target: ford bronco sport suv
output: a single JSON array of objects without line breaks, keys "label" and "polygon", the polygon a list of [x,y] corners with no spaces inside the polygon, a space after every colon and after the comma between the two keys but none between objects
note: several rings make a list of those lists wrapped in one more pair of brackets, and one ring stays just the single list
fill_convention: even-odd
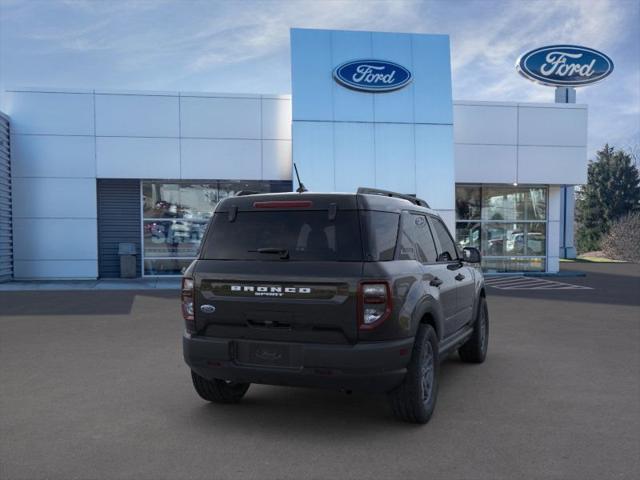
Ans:
[{"label": "ford bronco sport suv", "polygon": [[420,199],[385,191],[360,188],[357,194],[325,193],[294,193],[250,195],[227,198],[219,203],[205,233],[198,258],[189,266],[182,280],[182,310],[186,325],[183,343],[185,361],[189,365],[195,390],[205,400],[221,403],[236,403],[245,395],[251,383],[324,387],[350,391],[387,392],[395,416],[408,422],[427,423],[434,410],[438,388],[439,362],[456,349],[464,362],[481,363],[486,357],[488,337],[488,314],[479,252],[473,248],[459,250],[442,220]]}]

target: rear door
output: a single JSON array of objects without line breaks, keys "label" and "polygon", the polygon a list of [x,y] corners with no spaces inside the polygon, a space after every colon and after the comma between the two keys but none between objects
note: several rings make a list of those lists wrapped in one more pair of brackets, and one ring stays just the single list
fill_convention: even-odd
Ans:
[{"label": "rear door", "polygon": [[327,343],[354,343],[357,339],[356,302],[357,286],[362,274],[362,244],[357,210],[337,210],[333,208],[313,210],[305,206],[298,209],[271,208],[262,210],[215,212],[194,275],[196,283],[196,327],[201,334],[217,337],[277,341],[297,341]]},{"label": "rear door", "polygon": [[439,299],[439,303],[442,307],[442,314],[444,315],[445,335],[453,328],[457,311],[456,286],[452,272],[448,270],[446,264],[436,262],[437,256],[436,246],[429,227],[426,215],[413,212],[404,212],[402,219],[402,225],[398,256],[398,260],[416,260],[422,264],[425,291],[430,292],[434,297]]},{"label": "rear door", "polygon": [[441,219],[434,216],[429,216],[429,221],[438,249],[437,263],[442,266],[448,272],[447,277],[452,283],[456,298],[456,312],[447,329],[448,333],[454,333],[469,322],[474,298],[473,290],[474,282],[473,272],[461,262],[455,243],[451,235]]}]

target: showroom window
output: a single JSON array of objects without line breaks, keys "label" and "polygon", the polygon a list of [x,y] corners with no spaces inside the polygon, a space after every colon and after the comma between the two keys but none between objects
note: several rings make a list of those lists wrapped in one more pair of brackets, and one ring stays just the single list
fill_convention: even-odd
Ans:
[{"label": "showroom window", "polygon": [[483,270],[491,272],[528,271],[544,271],[546,263],[547,191],[546,187],[516,187],[481,185],[456,185],[456,240],[463,247],[472,246],[481,250]]},{"label": "showroom window", "polygon": [[181,275],[196,256],[208,222],[217,203],[224,198],[235,195],[241,191],[264,192],[276,192],[291,191],[291,182],[283,181],[212,181],[202,182],[180,181],[154,181],[141,181],[142,209],[142,235],[144,275],[150,276],[165,275]]}]

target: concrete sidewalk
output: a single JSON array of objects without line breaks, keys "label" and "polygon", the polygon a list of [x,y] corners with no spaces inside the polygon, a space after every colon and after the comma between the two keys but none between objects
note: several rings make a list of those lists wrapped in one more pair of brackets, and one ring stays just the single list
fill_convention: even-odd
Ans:
[{"label": "concrete sidewalk", "polygon": [[16,281],[5,283],[0,283],[0,292],[5,291],[68,291],[79,290],[83,291],[104,290],[176,290],[180,288],[180,278],[147,278],[125,279],[70,280],[32,281]]}]

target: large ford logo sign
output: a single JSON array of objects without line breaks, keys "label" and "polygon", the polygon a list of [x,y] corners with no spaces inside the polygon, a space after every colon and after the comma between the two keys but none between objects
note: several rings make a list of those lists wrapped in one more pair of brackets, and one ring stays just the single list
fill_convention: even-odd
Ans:
[{"label": "large ford logo sign", "polygon": [[368,92],[389,92],[402,88],[411,82],[412,78],[411,72],[404,67],[392,62],[380,60],[354,60],[340,65],[334,69],[333,75],[336,81],[345,87],[356,90]]},{"label": "large ford logo sign", "polygon": [[577,87],[594,83],[607,77],[613,70],[614,66],[612,60],[604,54],[595,50],[586,47],[567,45],[555,45],[539,48],[528,52],[520,57],[516,64],[517,71],[526,78],[535,82],[551,86],[566,86]]}]

